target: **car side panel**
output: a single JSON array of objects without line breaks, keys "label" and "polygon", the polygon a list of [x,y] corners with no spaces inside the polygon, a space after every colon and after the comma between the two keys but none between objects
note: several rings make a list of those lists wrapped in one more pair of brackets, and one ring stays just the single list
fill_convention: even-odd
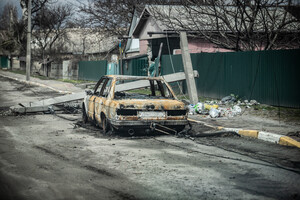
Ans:
[{"label": "car side panel", "polygon": [[103,104],[103,97],[96,97],[95,100],[95,119],[100,125],[101,123],[101,115]]},{"label": "car side panel", "polygon": [[88,107],[88,113],[87,113],[89,118],[93,120],[94,120],[94,115],[95,105],[94,101],[96,97],[97,96],[92,96],[89,98]]}]

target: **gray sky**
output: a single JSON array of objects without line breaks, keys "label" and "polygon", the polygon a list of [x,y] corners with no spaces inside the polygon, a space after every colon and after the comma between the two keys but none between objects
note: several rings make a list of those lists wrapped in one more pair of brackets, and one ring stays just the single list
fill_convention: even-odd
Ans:
[{"label": "gray sky", "polygon": [[4,6],[8,3],[9,3],[17,7],[18,13],[18,17],[20,18],[22,14],[22,10],[20,5],[20,1],[18,0],[0,0],[0,15],[2,14]]},{"label": "gray sky", "polygon": [[[22,10],[20,4],[20,0],[0,0],[0,15],[2,14],[4,6],[8,3],[9,3],[17,7],[18,13],[18,17],[21,18],[22,14]],[[75,6],[80,4],[78,2],[86,3],[89,0],[56,0],[58,4],[59,3],[69,3]]]},{"label": "gray sky", "polygon": [[[2,14],[4,6],[8,3],[10,3],[16,6],[18,11],[18,15],[20,19],[21,18],[22,12],[20,4],[20,0],[0,0],[0,15]],[[87,3],[88,0],[56,0],[58,4],[59,3],[69,3],[75,6],[76,6],[80,4],[79,2],[83,3]],[[293,0],[293,3],[298,4],[300,4],[300,0]]]}]

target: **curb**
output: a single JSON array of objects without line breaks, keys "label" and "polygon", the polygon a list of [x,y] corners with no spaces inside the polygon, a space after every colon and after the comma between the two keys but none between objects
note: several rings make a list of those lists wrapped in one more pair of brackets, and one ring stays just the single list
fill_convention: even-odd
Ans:
[{"label": "curb", "polygon": [[232,131],[242,136],[256,138],[265,141],[286,146],[291,146],[295,147],[300,148],[300,142],[297,141],[290,137],[277,134],[263,131],[251,130],[246,130],[235,128],[216,127],[211,125],[209,125],[201,121],[193,120],[195,119],[190,119],[188,118],[189,121],[203,124],[203,125],[220,130]]},{"label": "curb", "polygon": [[64,94],[72,94],[72,92],[68,91],[64,91],[56,89],[50,86],[43,84],[31,81],[22,80],[17,78],[11,77],[6,75],[0,74],[0,76],[10,79],[21,82],[31,85],[34,85],[47,88],[54,91]]}]

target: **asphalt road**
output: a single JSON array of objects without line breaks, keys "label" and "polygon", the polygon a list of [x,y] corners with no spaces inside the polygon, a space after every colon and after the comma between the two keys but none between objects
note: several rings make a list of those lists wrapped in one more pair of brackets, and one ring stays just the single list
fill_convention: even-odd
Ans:
[{"label": "asphalt road", "polygon": [[171,135],[160,135],[128,137],[120,136],[104,136],[100,129],[90,124],[84,127],[80,126],[80,114],[46,114],[24,115],[6,115],[8,106],[17,104],[21,101],[32,101],[53,96],[58,94],[44,88],[28,86],[0,77],[0,176],[0,193],[1,199],[300,199],[300,151],[295,148],[276,145],[249,138],[239,137],[230,133],[222,134],[210,133],[208,128],[200,125],[193,125],[192,137],[183,137],[179,138]]}]

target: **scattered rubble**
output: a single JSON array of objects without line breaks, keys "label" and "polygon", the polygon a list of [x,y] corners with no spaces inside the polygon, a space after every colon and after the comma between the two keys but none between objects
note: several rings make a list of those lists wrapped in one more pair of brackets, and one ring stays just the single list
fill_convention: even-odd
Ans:
[{"label": "scattered rubble", "polygon": [[10,116],[14,114],[10,109],[9,107],[0,107],[0,116]]},{"label": "scattered rubble", "polygon": [[228,96],[227,96],[223,98],[222,99],[221,101],[223,104],[232,103],[236,102],[236,98],[232,95]]},{"label": "scattered rubble", "polygon": [[258,105],[261,103],[259,103],[255,100],[245,100],[243,101],[239,100],[239,97],[232,94],[230,95],[225,97],[221,99],[221,101],[214,100],[202,102],[200,102],[195,105],[191,104],[188,106],[190,115],[197,115],[195,114],[207,115],[207,117],[215,118],[222,117],[233,117],[241,114],[242,113],[242,109],[241,107],[249,108],[254,105]]}]

